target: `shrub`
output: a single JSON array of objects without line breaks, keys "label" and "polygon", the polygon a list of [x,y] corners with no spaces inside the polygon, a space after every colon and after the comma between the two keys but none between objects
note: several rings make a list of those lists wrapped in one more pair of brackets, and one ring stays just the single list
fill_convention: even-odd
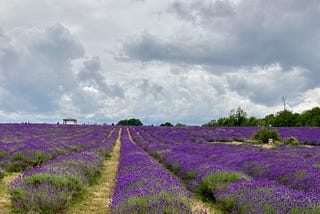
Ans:
[{"label": "shrub", "polygon": [[165,122],[165,123],[160,124],[160,126],[168,126],[172,127],[174,125],[169,122]]},{"label": "shrub", "polygon": [[116,124],[119,125],[123,125],[138,126],[142,126],[143,124],[140,120],[135,118],[130,118],[132,119],[127,119],[121,120]]},{"label": "shrub", "polygon": [[0,159],[6,156],[8,154],[5,152],[0,151]]},{"label": "shrub", "polygon": [[283,143],[289,145],[300,145],[301,144],[295,137],[291,136],[291,137],[284,139]]},{"label": "shrub", "polygon": [[244,176],[236,172],[218,171],[218,172],[211,174],[206,175],[198,186],[197,188],[197,192],[201,195],[206,198],[211,198],[215,200],[214,197],[215,192],[227,188],[228,184],[236,181],[243,177]]},{"label": "shrub", "polygon": [[253,139],[262,141],[264,143],[268,143],[268,141],[271,137],[275,143],[275,141],[280,141],[280,138],[278,134],[277,130],[273,129],[267,129],[264,128],[260,129],[256,132],[254,133],[253,138]]},{"label": "shrub", "polygon": [[20,172],[32,169],[33,168],[39,166],[48,160],[52,158],[51,155],[39,150],[24,150],[26,151],[21,151],[17,152],[13,155],[10,158],[10,162],[6,167],[6,171],[9,172]]},{"label": "shrub", "polygon": [[72,200],[73,196],[77,196],[84,192],[86,186],[82,184],[81,178],[76,176],[60,175],[55,175],[47,173],[37,173],[24,178],[19,185],[10,187],[9,190],[12,200],[15,204],[15,212],[22,213],[37,213],[50,214],[56,213],[65,208],[69,205],[71,200]]},{"label": "shrub", "polygon": [[132,196],[125,200],[118,206],[113,209],[111,213],[115,214],[130,213],[134,214],[161,213],[189,213],[190,201],[188,197],[178,194],[173,194],[164,190],[152,195],[146,195]]},{"label": "shrub", "polygon": [[0,180],[5,176],[5,172],[0,166]]}]

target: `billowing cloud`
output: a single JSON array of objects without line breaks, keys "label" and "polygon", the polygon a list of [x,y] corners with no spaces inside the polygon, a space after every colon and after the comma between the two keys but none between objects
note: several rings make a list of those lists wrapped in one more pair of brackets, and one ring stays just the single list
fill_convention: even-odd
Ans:
[{"label": "billowing cloud", "polygon": [[320,105],[319,95],[320,27],[319,20],[320,2],[312,0],[271,0],[267,1],[251,0],[166,0],[159,1],[133,0],[110,0],[106,1],[94,0],[79,0],[76,5],[72,0],[43,1],[37,0],[1,0],[0,5],[0,115],[6,122],[23,120],[53,122],[66,116],[76,117],[84,122],[116,122],[122,118],[137,117],[147,124],[158,124],[166,121],[199,124],[228,115],[230,110],[240,106],[250,115],[259,117],[282,110],[281,97],[286,95],[289,109],[298,112]]},{"label": "billowing cloud", "polygon": [[81,59],[86,55],[84,49],[80,41],[63,25],[58,23],[45,29],[33,28],[21,28],[8,32],[1,36],[0,58],[1,62],[0,66],[1,88],[1,101],[0,105],[1,109],[7,112],[22,112],[27,113],[31,112],[44,113],[64,112],[71,113],[66,110],[66,96],[70,100],[69,104],[74,105],[73,110],[77,109],[81,113],[88,113],[97,112],[103,105],[102,100],[107,100],[108,96],[112,97],[116,96],[123,97],[124,91],[118,83],[107,83],[104,76],[101,72],[101,66],[99,57],[93,57],[87,60],[84,60],[82,68],[77,74],[73,67],[73,60]]},{"label": "billowing cloud", "polygon": [[253,102],[257,104],[261,104],[269,106],[273,106],[279,103],[282,96],[289,97],[296,104],[300,102],[299,96],[301,92],[307,90],[309,87],[310,80],[306,78],[304,74],[306,71],[300,68],[294,68],[289,71],[285,71],[277,64],[263,67],[254,67],[248,70],[241,70],[236,73],[226,75],[228,84],[230,89],[236,92],[240,95],[248,98]]},{"label": "billowing cloud", "polygon": [[78,87],[73,90],[71,94],[71,98],[73,105],[77,107],[81,114],[94,114],[101,111],[106,107],[109,106],[108,102],[110,102],[114,99],[124,98],[124,90],[119,83],[107,82],[104,76],[101,72],[101,63],[99,57],[93,57],[83,62],[83,67],[77,75],[79,82]]},{"label": "billowing cloud", "polygon": [[315,1],[302,2],[298,0],[289,2],[285,0],[277,1],[265,1],[245,0],[239,1],[197,0],[182,1],[178,0],[168,5],[167,12],[177,18],[182,26],[178,27],[169,34],[163,34],[150,29],[150,31],[144,31],[124,42],[120,54],[124,59],[146,63],[161,62],[171,64],[178,67],[182,65],[193,66],[199,66],[206,70],[213,75],[217,74],[226,83],[221,91],[229,90],[257,105],[264,105],[268,107],[276,107],[283,96],[288,96],[292,101],[292,107],[302,102],[301,98],[306,91],[319,87],[320,69],[318,62],[320,58],[318,51],[320,44],[319,36],[320,36],[318,17],[320,13],[320,3]]},{"label": "billowing cloud", "polygon": [[[291,1],[281,0],[263,1],[245,0],[235,3],[229,1],[193,0],[191,1],[176,1],[168,6],[168,11],[174,15],[184,23],[183,28],[179,28],[170,35],[154,34],[146,31],[123,44],[122,55],[134,60],[147,61],[163,61],[173,63],[183,63],[216,66],[253,66],[257,65],[264,66],[278,63],[287,70],[293,67],[301,67],[311,71],[318,76],[319,64],[320,56],[318,52],[319,46],[320,26],[317,18],[320,11],[320,2],[309,0],[303,3],[299,0]],[[313,81],[313,86],[318,83]]]},{"label": "billowing cloud", "polygon": [[45,112],[54,111],[58,106],[61,95],[67,91],[71,90],[76,84],[75,76],[72,70],[72,65],[71,60],[84,56],[84,50],[81,44],[65,27],[60,24],[56,24],[44,30],[36,28],[22,29],[24,28],[16,29],[5,34],[5,46],[1,48],[1,54],[0,59],[2,63],[0,64],[1,82],[2,80],[1,89],[3,92],[1,99],[1,108],[9,112],[22,111],[30,111]]}]

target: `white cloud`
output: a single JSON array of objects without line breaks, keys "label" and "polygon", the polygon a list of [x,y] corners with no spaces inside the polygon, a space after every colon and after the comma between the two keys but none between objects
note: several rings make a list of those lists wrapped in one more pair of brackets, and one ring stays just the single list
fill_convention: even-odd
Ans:
[{"label": "white cloud", "polygon": [[283,70],[279,64],[272,64],[272,65],[261,67],[257,66],[247,69],[241,69],[236,73],[228,74],[226,75],[228,84],[230,89],[236,92],[243,97],[247,97],[253,102],[257,104],[261,104],[269,106],[273,106],[278,104],[281,100],[282,96],[290,97],[295,101],[294,105],[300,102],[299,97],[300,93],[308,89],[309,87],[309,81],[305,74],[307,71],[301,68],[294,68],[288,71]]},{"label": "white cloud", "polygon": [[[311,109],[315,107],[319,107],[320,103],[320,95],[319,97],[320,92],[320,88],[314,88],[304,92],[301,96],[301,102],[296,105],[292,105],[291,111],[292,110],[295,112],[302,112]],[[292,99],[289,99],[289,105],[291,101],[292,100],[294,100],[294,98]]]},{"label": "white cloud", "polygon": [[261,116],[281,110],[281,96],[287,96],[290,109],[300,111],[320,105],[319,94],[319,22],[320,3],[312,0],[301,1],[275,0],[266,1],[250,0],[185,0],[142,1],[130,0],[117,1],[81,0],[76,2],[69,0],[43,1],[37,0],[1,0],[0,8],[0,116],[7,121],[33,120],[54,122],[66,116],[76,117],[85,122],[116,122],[122,118],[139,117],[143,122],[157,124],[167,121],[200,124],[219,117],[227,116],[230,110],[239,106],[246,110],[250,116]]},{"label": "white cloud", "polygon": [[72,60],[84,56],[84,51],[80,42],[72,36],[68,30],[60,24],[57,24],[44,30],[36,28],[26,29],[18,28],[5,34],[8,43],[5,47],[1,47],[2,56],[0,60],[4,62],[0,66],[0,71],[2,83],[1,88],[5,93],[2,97],[1,108],[9,112],[22,111],[35,111],[44,112],[53,111],[57,106],[60,98],[62,94],[72,89],[76,83],[75,75],[72,71]]}]

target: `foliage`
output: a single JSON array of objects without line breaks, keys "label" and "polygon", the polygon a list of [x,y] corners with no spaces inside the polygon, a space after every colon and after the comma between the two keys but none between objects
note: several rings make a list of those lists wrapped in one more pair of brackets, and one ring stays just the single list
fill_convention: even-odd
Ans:
[{"label": "foliage", "polygon": [[5,152],[1,152],[0,150],[0,159],[6,156],[8,154]]},{"label": "foliage", "polygon": [[298,118],[297,125],[300,126],[314,126],[319,127],[320,125],[320,109],[319,107],[315,107],[310,110],[308,110],[302,113]]},{"label": "foliage", "polygon": [[229,182],[234,182],[238,180],[244,176],[237,172],[217,171],[219,172],[209,174],[204,177],[203,178],[200,184],[198,184],[197,188],[197,192],[204,197],[211,198],[213,197],[215,192],[219,190],[227,188]]},{"label": "foliage", "polygon": [[116,124],[118,125],[122,125],[137,126],[142,126],[143,124],[140,120],[135,118],[130,118],[132,119],[127,119],[121,120]]},{"label": "foliage", "polygon": [[273,129],[270,129],[262,128],[260,129],[256,132],[253,134],[253,139],[262,141],[264,143],[268,143],[268,141],[271,137],[273,140],[274,141],[279,141],[280,139],[279,135],[278,134],[277,130]]},{"label": "foliage", "polygon": [[298,115],[299,114],[295,114],[290,111],[286,110],[285,110],[278,112],[275,118],[273,126],[280,127],[290,127],[295,126]]},{"label": "foliage", "polygon": [[283,143],[289,145],[300,145],[301,144],[295,137],[291,136],[291,137],[284,139]]},{"label": "foliage", "polygon": [[247,119],[247,114],[244,110],[239,107],[236,109],[232,109],[230,113],[229,112],[229,116],[234,126],[241,126],[246,125]]},{"label": "foliage", "polygon": [[[121,203],[122,206],[115,207],[111,212],[115,214],[128,213],[138,214],[157,213],[190,213],[184,210],[190,206],[190,199],[182,195],[177,194],[173,194],[169,192],[163,190],[158,193],[151,195],[132,196]],[[166,206],[163,206],[165,202]]]},{"label": "foliage", "polygon": [[178,127],[183,127],[188,125],[181,123],[180,123],[176,123],[175,126]]},{"label": "foliage", "polygon": [[300,114],[292,112],[288,110],[284,110],[280,111],[275,114],[270,114],[264,117],[259,119],[254,117],[247,118],[247,113],[239,107],[236,109],[232,109],[229,114],[229,117],[222,117],[217,120],[212,120],[202,126],[263,126],[286,127],[292,127],[296,126],[298,127],[305,126],[320,127],[320,107],[316,107],[306,111]]},{"label": "foliage", "polygon": [[39,166],[43,163],[52,158],[51,156],[42,151],[38,150],[26,150],[24,151],[16,152],[11,158],[10,156],[11,163],[6,166],[6,171],[9,172],[19,172],[34,168],[35,167]]},{"label": "foliage", "polygon": [[5,172],[0,166],[0,180],[5,176]]},{"label": "foliage", "polygon": [[[23,213],[28,213],[28,211],[35,211],[38,213],[56,213],[61,210],[67,207],[69,203],[73,196],[78,195],[83,192],[85,187],[82,182],[80,178],[76,176],[72,176],[54,175],[46,173],[38,173],[25,178],[24,182],[26,186],[28,185],[33,186],[33,190],[38,194],[33,194],[33,192],[20,187],[11,187],[9,190],[12,200],[19,205],[15,207],[16,211]],[[55,192],[55,194],[50,194],[50,192]]]},{"label": "foliage", "polygon": [[174,125],[169,122],[165,122],[165,123],[160,124],[160,126],[168,126],[172,127]]}]

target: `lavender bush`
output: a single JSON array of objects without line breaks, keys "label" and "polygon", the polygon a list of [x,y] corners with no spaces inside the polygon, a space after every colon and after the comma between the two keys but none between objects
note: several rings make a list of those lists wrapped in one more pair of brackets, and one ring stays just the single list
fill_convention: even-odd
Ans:
[{"label": "lavender bush", "polygon": [[28,125],[20,124],[0,124],[0,130],[5,131],[1,133],[0,142],[0,166],[9,172],[20,172],[37,167],[49,160],[54,158],[60,155],[64,155],[69,153],[76,152],[101,141],[106,134],[105,131],[110,132],[111,128],[107,128],[102,126],[69,126],[59,125],[59,126],[47,124],[32,124]]},{"label": "lavender bush", "polygon": [[117,177],[117,181],[112,201],[111,209],[113,213],[191,213],[190,202],[190,196],[178,179],[168,172],[156,161],[140,148],[132,143],[128,138],[127,133],[123,132],[121,139],[121,155]]},{"label": "lavender bush", "polygon": [[13,204],[16,211],[24,213],[28,212],[47,213],[55,213],[67,207],[75,197],[83,193],[88,185],[92,184],[99,175],[101,169],[102,163],[105,159],[107,155],[111,150],[115,142],[117,136],[117,132],[114,132],[110,137],[100,142],[90,146],[78,152],[58,157],[40,166],[29,171],[23,172],[20,177],[13,181],[9,189]]},{"label": "lavender bush", "polygon": [[[180,138],[179,131],[175,132],[176,136],[171,132],[168,142],[163,136],[167,135],[168,130],[162,129],[156,130],[152,127],[152,131],[145,127],[134,128],[140,134],[132,134],[136,142],[150,153],[160,159],[161,162],[183,179],[189,181],[189,189],[202,192],[203,195],[211,196],[219,204],[220,208],[226,212],[241,213],[319,213],[319,182],[320,172],[319,168],[320,156],[320,148],[295,147],[283,145],[268,149],[246,144],[234,145],[219,143],[210,143],[193,141],[193,143],[183,143]],[[190,185],[190,181],[192,181],[194,185]],[[184,140],[187,135],[183,135]]]},{"label": "lavender bush", "polygon": [[320,212],[320,202],[318,196],[311,193],[307,194],[305,192],[292,189],[269,180],[243,180],[243,179],[228,185],[230,186],[215,193],[220,209],[233,213],[246,213],[250,214],[263,213],[297,213],[295,214],[306,213],[315,214]]}]

